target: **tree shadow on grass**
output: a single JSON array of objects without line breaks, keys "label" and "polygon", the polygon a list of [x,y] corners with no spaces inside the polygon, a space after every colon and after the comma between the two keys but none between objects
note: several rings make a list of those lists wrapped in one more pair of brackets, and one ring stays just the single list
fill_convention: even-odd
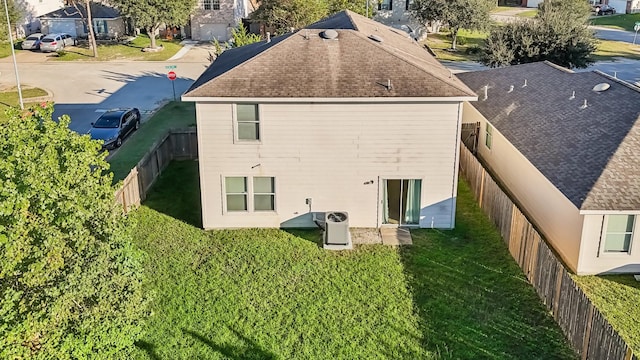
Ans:
[{"label": "tree shadow on grass", "polygon": [[205,345],[212,350],[221,354],[230,359],[241,360],[265,360],[276,359],[275,355],[263,349],[254,341],[241,334],[237,331],[231,328],[228,329],[244,344],[239,346],[224,344],[218,344],[202,335],[192,330],[183,329],[183,332]]},{"label": "tree shadow on grass", "polygon": [[198,162],[191,160],[175,161],[171,162],[158,178],[146,198],[144,205],[155,210],[199,228],[202,228],[202,222],[200,192]]},{"label": "tree shadow on grass", "polygon": [[160,360],[160,357],[156,354],[155,349],[155,345],[152,344],[142,340],[135,342],[135,346],[145,351],[149,357],[153,360]]}]

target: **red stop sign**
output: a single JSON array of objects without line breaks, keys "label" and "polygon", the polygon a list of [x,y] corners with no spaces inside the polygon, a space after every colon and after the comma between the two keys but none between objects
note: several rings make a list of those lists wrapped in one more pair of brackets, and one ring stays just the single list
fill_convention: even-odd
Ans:
[{"label": "red stop sign", "polygon": [[177,76],[175,72],[173,71],[169,71],[167,75],[168,79],[173,81],[174,80],[175,80]]}]

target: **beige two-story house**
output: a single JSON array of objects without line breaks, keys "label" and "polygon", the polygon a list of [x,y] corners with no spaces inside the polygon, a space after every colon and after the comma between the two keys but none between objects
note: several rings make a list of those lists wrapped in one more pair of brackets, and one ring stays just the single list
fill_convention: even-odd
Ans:
[{"label": "beige two-story house", "polygon": [[348,213],[350,227],[404,226],[428,228],[454,228],[455,218],[461,120],[464,101],[474,101],[476,95],[418,44],[401,32],[349,11],[343,11],[300,30],[254,44],[224,51],[181,98],[196,103],[203,225],[206,229],[244,227],[313,227],[313,213],[341,210]]},{"label": "beige two-story house", "polygon": [[207,41],[211,40],[226,41],[230,39],[232,34],[231,31],[244,19],[248,18],[249,14],[257,8],[257,4],[253,1],[249,0],[198,0],[196,10],[195,8],[190,17],[190,30],[192,40]]}]

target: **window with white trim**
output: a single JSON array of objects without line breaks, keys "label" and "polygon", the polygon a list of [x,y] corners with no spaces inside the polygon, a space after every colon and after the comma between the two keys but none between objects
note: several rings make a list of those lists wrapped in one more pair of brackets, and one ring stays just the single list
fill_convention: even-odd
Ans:
[{"label": "window with white trim", "polygon": [[492,145],[492,137],[493,127],[488,123],[486,123],[485,136],[485,146],[489,149],[491,149]]},{"label": "window with white trim", "polygon": [[203,3],[203,9],[206,10],[211,10],[212,8],[212,0],[203,0],[202,5]]},{"label": "window with white trim", "polygon": [[258,104],[236,104],[236,135],[238,140],[243,141],[260,141],[260,126]]},{"label": "window with white trim", "polygon": [[604,237],[604,253],[629,253],[631,244],[633,237],[633,233],[636,215],[608,215],[606,221],[606,231]]},{"label": "window with white trim", "polygon": [[413,4],[413,0],[406,0],[405,9],[406,10],[410,10]]},{"label": "window with white trim", "polygon": [[225,207],[227,212],[247,212],[251,211],[256,212],[275,211],[275,177],[252,177],[232,176],[230,177],[225,177],[224,181],[226,201]]},{"label": "window with white trim", "polygon": [[212,4],[212,9],[215,10],[220,10],[220,0],[211,0]]}]

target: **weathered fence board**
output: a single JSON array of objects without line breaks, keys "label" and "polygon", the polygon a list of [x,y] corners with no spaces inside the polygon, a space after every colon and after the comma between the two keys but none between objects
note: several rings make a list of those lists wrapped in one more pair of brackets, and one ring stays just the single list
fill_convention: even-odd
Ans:
[{"label": "weathered fence board", "polygon": [[467,181],[479,205],[500,232],[510,253],[535,289],[545,306],[550,310],[569,342],[582,359],[633,360],[638,358],[573,280],[563,264],[526,216],[500,187],[490,174],[467,148],[463,144],[461,148],[460,163],[460,173]]},{"label": "weathered fence board", "polygon": [[170,130],[160,141],[156,142],[131,171],[115,194],[116,201],[122,205],[127,212],[131,207],[139,206],[143,200],[144,201],[149,190],[157,178],[172,160],[188,160],[197,158],[197,136],[195,127],[186,129]]}]

